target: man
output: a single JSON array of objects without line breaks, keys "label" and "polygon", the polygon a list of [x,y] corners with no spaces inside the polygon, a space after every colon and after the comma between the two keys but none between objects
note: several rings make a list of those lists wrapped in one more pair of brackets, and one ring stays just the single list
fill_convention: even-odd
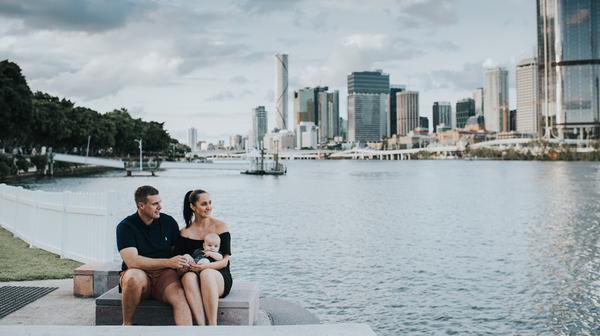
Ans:
[{"label": "man", "polygon": [[188,263],[184,256],[177,256],[171,257],[174,243],[179,236],[179,228],[176,222],[171,216],[160,213],[161,207],[161,200],[158,190],[151,186],[140,186],[135,193],[135,200],[137,207],[137,212],[125,218],[117,227],[116,231],[118,248],[123,261],[120,279],[120,287],[122,291],[122,303],[123,325],[131,325],[136,308],[142,299],[151,297],[155,299],[172,305],[175,323],[179,325],[192,325],[192,316],[180,281],[176,271],[186,267]]}]

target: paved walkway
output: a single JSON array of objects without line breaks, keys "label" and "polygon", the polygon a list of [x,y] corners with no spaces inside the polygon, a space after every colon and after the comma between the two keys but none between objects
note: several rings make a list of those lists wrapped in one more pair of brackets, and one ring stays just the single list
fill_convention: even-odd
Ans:
[{"label": "paved walkway", "polygon": [[[0,286],[25,286],[48,287],[58,287],[58,289],[12,313],[5,317],[0,319],[0,325],[67,325],[90,326],[95,325],[95,298],[80,298],[73,296],[73,279],[62,279],[60,280],[45,280],[10,282],[0,282]],[[300,306],[283,300],[278,299],[261,297],[258,325],[286,325],[319,324],[319,319]]]},{"label": "paved walkway", "polygon": [[58,287],[58,289],[35,301],[1,319],[0,320],[0,325],[73,325],[92,326],[95,322],[95,298],[78,298],[73,296],[73,279],[62,279],[60,280],[41,280],[35,281],[1,282],[0,286],[12,285],[17,286]]}]

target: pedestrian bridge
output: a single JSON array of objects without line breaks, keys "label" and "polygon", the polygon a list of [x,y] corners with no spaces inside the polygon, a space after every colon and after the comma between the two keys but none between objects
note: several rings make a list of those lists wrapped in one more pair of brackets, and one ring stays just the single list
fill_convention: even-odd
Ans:
[{"label": "pedestrian bridge", "polygon": [[93,165],[114,168],[122,169],[126,169],[126,162],[120,159],[111,159],[94,157],[74,155],[71,154],[53,153],[51,158],[55,161],[80,164]]}]

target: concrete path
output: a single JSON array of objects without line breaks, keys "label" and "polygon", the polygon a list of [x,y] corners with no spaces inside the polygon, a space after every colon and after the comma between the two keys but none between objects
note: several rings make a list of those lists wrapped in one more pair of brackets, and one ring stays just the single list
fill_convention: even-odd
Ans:
[{"label": "concrete path", "polygon": [[96,336],[130,336],[134,335],[153,336],[175,335],[180,336],[295,336],[305,335],[316,336],[376,336],[370,327],[364,324],[320,324],[315,325],[271,326],[258,326],[254,327],[244,326],[189,327],[163,326],[148,326],[144,327],[136,326],[131,327],[111,326],[88,327],[82,326],[73,327],[63,326],[0,326],[0,335],[23,336],[79,336],[83,335]]},{"label": "concrete path", "polygon": [[[0,325],[67,325],[90,326],[95,325],[95,298],[81,298],[73,296],[73,279],[62,279],[60,280],[46,280],[11,282],[0,282],[0,286],[25,286],[48,287],[58,287],[58,289],[1,319]],[[261,296],[259,316],[255,324],[260,326],[273,325],[286,325],[319,324],[319,319],[300,306],[283,300]]]},{"label": "concrete path", "polygon": [[47,287],[58,287],[58,289],[16,311],[1,319],[0,320],[0,325],[69,325],[92,326],[95,322],[95,298],[78,298],[73,296],[73,283],[72,279],[62,279],[60,280],[50,280],[7,282],[0,283],[0,286],[24,286]]}]

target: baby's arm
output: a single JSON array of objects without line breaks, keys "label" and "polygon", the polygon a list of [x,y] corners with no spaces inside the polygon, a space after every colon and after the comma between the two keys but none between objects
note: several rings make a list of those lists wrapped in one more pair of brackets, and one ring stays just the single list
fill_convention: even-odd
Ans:
[{"label": "baby's arm", "polygon": [[205,254],[208,257],[210,257],[214,259],[215,261],[219,261],[223,259],[223,257],[220,253],[216,252],[214,252],[206,251]]}]

